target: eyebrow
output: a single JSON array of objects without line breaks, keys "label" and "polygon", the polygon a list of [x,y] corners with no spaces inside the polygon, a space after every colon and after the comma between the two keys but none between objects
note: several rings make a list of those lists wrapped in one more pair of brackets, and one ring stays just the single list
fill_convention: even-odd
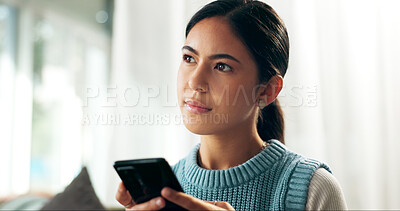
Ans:
[{"label": "eyebrow", "polygon": [[[218,58],[228,59],[238,62],[240,65],[240,61],[234,57],[228,54],[216,54],[211,56],[208,58],[213,59],[220,59]],[[186,49],[187,50],[197,55],[197,56],[199,55],[198,51],[189,46],[186,45],[182,47],[182,50]]]}]

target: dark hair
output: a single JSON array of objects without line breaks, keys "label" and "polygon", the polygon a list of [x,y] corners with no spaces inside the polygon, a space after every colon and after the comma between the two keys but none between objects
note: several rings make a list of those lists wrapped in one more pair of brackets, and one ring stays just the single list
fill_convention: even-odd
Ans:
[{"label": "dark hair", "polygon": [[[260,84],[268,82],[271,77],[277,75],[284,77],[288,66],[289,52],[289,40],[286,28],[283,22],[274,10],[268,5],[262,2],[249,0],[218,0],[208,4],[198,11],[190,20],[186,28],[186,37],[195,24],[206,18],[220,16],[224,18],[229,22],[232,29],[248,49],[254,58],[258,68],[259,80]],[[257,123],[257,129],[258,133],[263,140],[276,139],[284,143],[284,122],[282,110],[277,99],[260,111]]]}]

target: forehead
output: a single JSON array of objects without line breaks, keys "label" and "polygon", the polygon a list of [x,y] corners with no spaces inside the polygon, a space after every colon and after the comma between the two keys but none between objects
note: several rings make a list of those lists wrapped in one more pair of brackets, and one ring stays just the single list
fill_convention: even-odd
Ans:
[{"label": "forehead", "polygon": [[251,59],[250,54],[245,46],[232,30],[227,20],[221,17],[212,17],[204,19],[199,22],[192,28],[187,37],[185,44],[197,50],[201,54],[208,54],[208,55],[220,53],[226,53],[230,54],[235,57],[238,57],[242,59]]}]

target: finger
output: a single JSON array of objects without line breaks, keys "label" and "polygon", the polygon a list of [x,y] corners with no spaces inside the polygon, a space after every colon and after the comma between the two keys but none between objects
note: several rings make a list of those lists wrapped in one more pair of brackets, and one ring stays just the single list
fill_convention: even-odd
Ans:
[{"label": "finger", "polygon": [[163,197],[172,202],[184,208],[191,210],[196,209],[205,210],[210,209],[214,209],[214,211],[216,207],[205,202],[199,199],[189,195],[182,192],[179,192],[167,187],[166,187],[162,189],[161,194]]},{"label": "finger", "polygon": [[138,204],[128,209],[129,210],[158,210],[164,207],[165,205],[165,200],[161,197],[156,197],[146,202]]},{"label": "finger", "polygon": [[125,207],[129,208],[135,205],[135,204],[132,199],[132,198],[129,193],[126,189],[123,183],[121,182],[118,187],[118,189],[115,197],[118,202]]},{"label": "finger", "polygon": [[220,201],[208,201],[204,200],[204,202],[206,202],[212,205],[228,210],[234,210],[234,209],[228,202]]},{"label": "finger", "polygon": [[208,203],[214,205],[215,201],[211,201],[203,200],[203,201]]}]

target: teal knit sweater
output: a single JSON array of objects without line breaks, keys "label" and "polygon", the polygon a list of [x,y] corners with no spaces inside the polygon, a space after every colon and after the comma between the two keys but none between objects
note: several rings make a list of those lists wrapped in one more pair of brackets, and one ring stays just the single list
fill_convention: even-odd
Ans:
[{"label": "teal knit sweater", "polygon": [[265,149],[244,163],[229,169],[221,170],[210,170],[202,168],[197,165],[197,154],[200,147],[200,143],[195,146],[187,156],[172,166],[173,170],[185,193],[189,194],[199,199],[213,201],[225,201],[229,203],[237,210],[304,210],[307,201],[308,187],[312,176],[315,170],[322,167],[330,171],[326,165],[315,160],[305,158],[289,150],[277,140],[268,140],[269,146]]}]

